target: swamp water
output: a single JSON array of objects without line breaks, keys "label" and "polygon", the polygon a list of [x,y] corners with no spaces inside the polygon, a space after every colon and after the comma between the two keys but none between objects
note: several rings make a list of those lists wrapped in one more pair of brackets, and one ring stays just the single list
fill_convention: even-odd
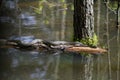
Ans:
[{"label": "swamp water", "polygon": [[[109,22],[109,38],[111,39],[107,40],[106,25],[105,18],[106,20],[105,9],[106,9],[104,5],[105,4],[102,4],[101,9],[100,27],[98,31],[96,27],[97,25],[95,21],[95,28],[97,33],[99,30],[99,34],[100,38],[99,39],[101,44],[105,46],[108,44],[105,44],[109,41],[110,65],[108,59],[108,54],[96,55],[92,55],[88,57],[84,57],[84,55],[82,55],[74,53],[65,53],[60,51],[52,52],[46,52],[48,51],[43,52],[27,51],[22,51],[11,48],[7,49],[0,49],[0,80],[117,80],[119,75],[120,69],[118,69],[118,59],[119,57],[117,53],[120,53],[120,52],[118,52],[117,34],[115,26],[115,14],[114,14],[110,12],[109,15],[110,15]],[[40,38],[46,40],[61,40],[70,41],[72,40],[73,32],[73,17],[72,2],[71,0],[67,0],[62,3],[66,3],[68,4],[67,8],[62,6],[59,1],[49,0],[29,0],[31,1],[23,0],[2,0],[0,4],[0,36],[1,39],[5,39],[14,38],[14,36],[33,36],[36,38]],[[96,6],[95,4],[95,11],[97,11]],[[52,7],[48,6],[52,4]],[[96,14],[95,14],[95,20],[96,18]]]}]

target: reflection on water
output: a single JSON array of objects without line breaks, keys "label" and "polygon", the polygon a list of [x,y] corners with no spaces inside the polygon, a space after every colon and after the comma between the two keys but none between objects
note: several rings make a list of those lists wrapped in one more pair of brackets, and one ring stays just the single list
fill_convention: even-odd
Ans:
[{"label": "reflection on water", "polygon": [[20,18],[22,21],[22,25],[24,26],[28,26],[28,27],[36,25],[36,21],[35,16],[32,16],[27,13],[22,13],[20,17]]},{"label": "reflection on water", "polygon": [[14,1],[12,1],[8,0],[8,2],[7,0],[5,4],[6,8],[12,9],[15,9],[16,5]]},{"label": "reflection on water", "polygon": [[28,44],[32,42],[34,39],[35,41],[35,37],[33,36],[12,36],[8,39],[11,40],[19,40],[23,43]]},{"label": "reflection on water", "polygon": [[46,53],[48,54],[41,52],[24,52],[14,49],[10,49],[3,51],[2,49],[3,53],[2,51],[0,55],[0,59],[1,63],[3,63],[1,67],[3,68],[3,72],[1,68],[1,72],[0,72],[2,77],[0,78],[3,80],[22,80],[20,79],[25,80],[39,80],[37,79],[42,80],[54,80],[55,77],[54,72],[54,71],[56,67],[55,62],[57,58],[56,57],[60,54],[55,55],[50,53]]},{"label": "reflection on water", "polygon": [[1,16],[3,17],[0,17],[0,22],[5,23],[11,23],[11,24],[15,23],[13,19],[9,17],[5,16]]},{"label": "reflection on water", "polygon": [[[1,80],[89,80],[109,80],[108,75],[108,70],[109,66],[108,65],[107,54],[101,55],[92,56],[92,58],[87,57],[86,59],[85,55],[81,55],[74,53],[66,53],[58,51],[52,52],[45,51],[41,52],[29,51],[22,51],[11,48],[7,49],[0,49],[0,76]],[[47,40],[65,40],[69,41],[72,40],[72,36],[73,28],[72,29],[73,20],[72,15],[73,17],[73,10],[71,10],[71,4],[73,0],[67,0],[63,3],[69,3],[67,7],[64,8],[63,4],[59,1],[51,0],[44,0],[41,2],[42,0],[29,0],[31,1],[23,0],[1,0],[2,4],[0,7],[0,38],[5,38],[10,39],[21,40],[26,44],[30,42],[36,38],[39,38]],[[100,24],[99,34],[100,36],[100,43],[106,47],[106,42],[108,41],[110,42],[110,46],[111,64],[111,70],[112,76],[110,77],[114,80],[116,80],[116,77],[117,71],[120,72],[117,68],[118,63],[116,59],[119,57],[116,54],[118,49],[117,45],[116,36],[116,29],[114,28],[115,24],[115,14],[109,12],[110,18],[109,22],[110,28],[109,30],[110,40],[106,39],[107,35],[106,30],[105,11],[106,7],[102,4],[101,4],[103,9],[101,12],[100,17],[101,15]],[[97,11],[96,8],[95,6],[95,11]],[[96,25],[95,23],[95,29],[96,27],[97,23]],[[47,4],[49,3],[50,5]]]}]

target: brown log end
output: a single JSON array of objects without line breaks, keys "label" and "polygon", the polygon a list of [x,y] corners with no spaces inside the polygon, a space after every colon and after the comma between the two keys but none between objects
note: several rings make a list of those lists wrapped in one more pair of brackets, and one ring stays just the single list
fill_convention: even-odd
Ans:
[{"label": "brown log end", "polygon": [[98,48],[85,47],[69,47],[71,48],[66,48],[65,51],[72,52],[83,52],[93,54],[97,54],[106,53],[108,51],[106,49]]}]

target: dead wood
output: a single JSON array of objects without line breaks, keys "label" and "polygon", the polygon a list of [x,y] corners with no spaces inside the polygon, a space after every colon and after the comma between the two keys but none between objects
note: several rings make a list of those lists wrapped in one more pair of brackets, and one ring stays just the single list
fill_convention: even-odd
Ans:
[{"label": "dead wood", "polygon": [[74,52],[80,52],[78,53],[82,52],[86,53],[95,54],[106,53],[108,51],[106,49],[98,48],[85,47],[73,47],[69,48],[66,48],[65,51]]},{"label": "dead wood", "polygon": [[0,40],[0,43],[2,43],[2,45],[0,45],[0,48],[14,48],[22,50],[28,50],[28,51],[32,50],[30,51],[35,50],[39,51],[44,50],[49,50],[47,51],[52,50],[61,50],[65,52],[73,52],[82,53],[82,52],[90,54],[97,54],[106,53],[107,51],[108,50],[104,49],[96,47],[97,48],[90,47],[86,45],[81,44],[83,43],[77,42],[73,42],[59,41],[51,41],[53,42],[49,41],[46,41],[42,40],[34,41],[30,43],[27,43],[27,44],[19,40]]}]

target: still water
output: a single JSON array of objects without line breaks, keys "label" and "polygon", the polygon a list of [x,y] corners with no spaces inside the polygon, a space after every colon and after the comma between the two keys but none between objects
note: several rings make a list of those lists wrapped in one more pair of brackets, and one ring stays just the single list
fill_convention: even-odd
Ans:
[{"label": "still water", "polygon": [[[0,49],[0,80],[111,80],[117,80],[120,75],[120,71],[118,63],[118,58],[120,58],[118,55],[118,49],[117,34],[117,30],[115,27],[116,22],[115,19],[115,14],[111,12],[109,12],[109,41],[107,38],[108,34],[106,28],[106,14],[105,9],[106,11],[105,5],[101,2],[100,26],[99,30],[98,31],[96,19],[97,19],[97,2],[95,2],[95,30],[99,35],[99,46],[108,47],[110,55],[110,61],[108,61],[108,54],[96,55],[90,55],[92,56],[86,58],[85,55],[81,55],[76,53],[65,53],[61,51],[48,52],[48,51],[39,52],[33,51],[25,51],[17,50],[12,48],[4,49]],[[71,0],[65,0],[64,2],[52,0],[1,0],[0,5],[0,39],[13,39],[20,36],[24,37],[26,41],[30,41],[29,37],[32,36],[32,39],[37,38],[43,39],[46,40],[59,40],[72,41],[73,35],[73,4],[72,6],[73,1]],[[109,47],[107,46],[107,42],[109,42]],[[67,4],[67,7],[63,6],[63,5]]]}]

